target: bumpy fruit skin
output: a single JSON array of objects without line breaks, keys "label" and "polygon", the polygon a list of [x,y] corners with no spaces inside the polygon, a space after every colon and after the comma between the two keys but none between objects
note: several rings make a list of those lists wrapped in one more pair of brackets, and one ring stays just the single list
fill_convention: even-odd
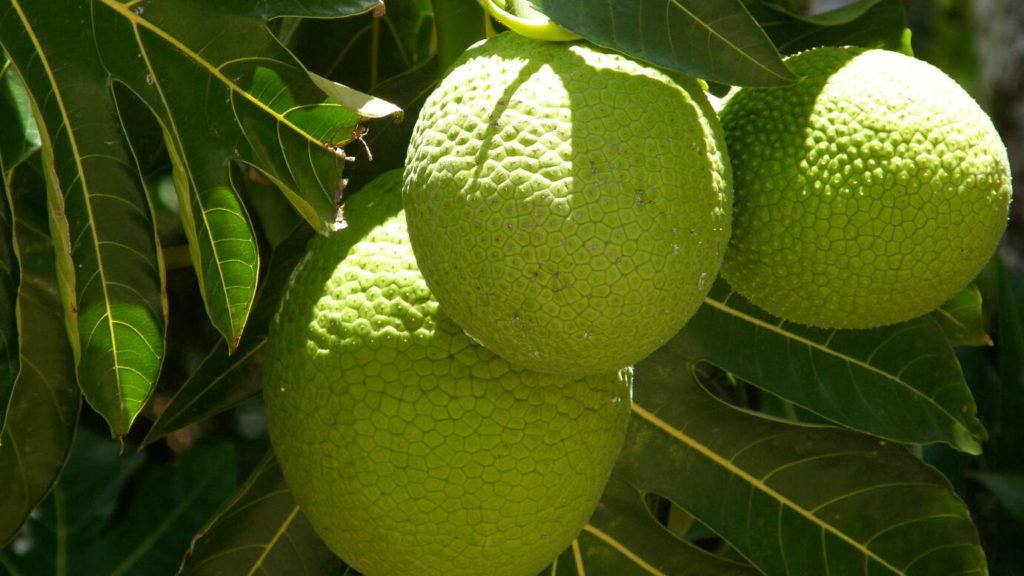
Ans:
[{"label": "bumpy fruit skin", "polygon": [[591,516],[622,444],[629,413],[631,370],[576,379],[518,369],[472,341],[438,307],[416,266],[400,207],[401,172],[391,172],[380,177],[345,204],[350,227],[329,238],[315,238],[297,269],[268,340],[265,359],[264,394],[271,441],[287,481],[301,509],[330,548],[352,566],[368,576],[533,576],[567,546]]},{"label": "bumpy fruit skin", "polygon": [[849,48],[819,48],[790,57],[786,64],[805,79],[789,88],[742,89],[730,97],[720,114],[736,179],[733,234],[722,273],[736,291],[767,311],[786,320],[826,328],[867,328],[905,321],[933,310],[971,282],[993,253],[1007,224],[1011,187],[1007,153],[989,118],[961,87],[931,65],[895,52]]},{"label": "bumpy fruit skin", "polygon": [[403,191],[413,248],[428,285],[452,318],[476,339],[512,363],[540,371],[573,375],[605,372],[638,362],[674,335],[695,312],[717,276],[729,237],[731,217],[731,175],[717,118],[697,83],[691,78],[672,79],[657,70],[584,43],[546,43],[504,33],[468,49],[424,104],[411,138]]}]

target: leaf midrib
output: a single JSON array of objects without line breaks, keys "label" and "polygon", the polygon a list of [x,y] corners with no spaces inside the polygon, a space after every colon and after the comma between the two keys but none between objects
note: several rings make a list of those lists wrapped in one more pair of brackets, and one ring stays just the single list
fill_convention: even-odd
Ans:
[{"label": "leaf midrib", "polygon": [[727,314],[732,315],[757,327],[764,329],[813,349],[874,373],[909,391],[916,397],[923,399],[952,421],[954,425],[973,437],[972,433],[948,410],[931,397],[918,390],[900,378],[873,366],[864,361],[838,352],[828,347],[788,331],[783,330],[780,326],[771,324],[729,306],[724,301],[720,302],[709,296],[704,299],[704,303]]},{"label": "leaf midrib", "polygon": [[[93,239],[92,243],[97,261],[97,270],[102,288],[106,322],[110,334],[111,348],[110,352],[113,358],[114,373],[116,381],[115,393],[118,400],[118,429],[123,428],[125,401],[121,385],[121,367],[108,289],[105,266],[96,229],[90,193],[75,132],[72,126],[62,94],[46,52],[35,33],[18,0],[11,0],[11,4],[17,13],[33,45],[48,79],[62,119],[73,154],[75,164],[83,194],[90,235]],[[45,148],[53,154],[52,143]],[[75,301],[80,297],[75,286]],[[37,111],[37,115],[43,120],[41,111]],[[42,129],[41,134],[47,132]],[[59,189],[58,194],[63,195]],[[78,275],[75,271],[76,281]]]},{"label": "leaf midrib", "polygon": [[[716,38],[749,62],[761,69],[766,73],[774,77],[781,79],[786,79],[786,77],[776,73],[753,58],[746,52],[722,35],[717,32],[694,14],[683,6],[678,0],[671,0],[670,4],[675,5],[680,10],[706,30],[709,35]],[[741,5],[742,9],[747,9]]]},{"label": "leaf midrib", "polygon": [[823,521],[812,513],[767,485],[730,461],[722,457],[693,438],[659,418],[653,413],[634,403],[631,408],[633,413],[687,446],[693,449],[758,490],[776,501],[781,505],[789,508],[822,530],[831,534],[862,552],[866,557],[877,562],[894,574],[902,574],[902,572],[857,541],[827,522]]},{"label": "leaf midrib", "polygon": [[139,16],[130,8],[135,2],[122,4],[109,0],[100,0],[101,3],[118,13],[129,21],[136,30],[140,27],[144,28],[157,36],[187,56],[232,91],[277,120],[318,147],[322,147],[324,143],[314,137],[254,97],[223,74],[220,70],[187,46],[148,20]]}]

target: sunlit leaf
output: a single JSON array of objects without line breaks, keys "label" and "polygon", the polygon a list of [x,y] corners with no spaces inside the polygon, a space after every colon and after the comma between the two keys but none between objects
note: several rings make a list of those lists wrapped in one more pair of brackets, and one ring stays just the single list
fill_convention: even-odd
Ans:
[{"label": "sunlit leaf", "polygon": [[622,0],[610,3],[596,0],[573,2],[554,0],[530,0],[545,14],[566,29],[582,36],[596,44],[608,47],[672,70],[701,77],[709,81],[746,86],[778,86],[794,82],[797,78],[782,62],[776,49],[739,0],[660,0],[653,2]]},{"label": "sunlit leaf", "polygon": [[0,41],[30,94],[41,136],[50,216],[67,325],[74,351],[79,384],[90,402],[107,420],[114,435],[125,434],[152,389],[162,361],[165,318],[158,250],[154,237],[152,213],[130,152],[123,139],[106,75],[91,35],[89,3],[79,1],[27,2],[4,0],[0,3]]},{"label": "sunlit leaf", "polygon": [[795,15],[781,8],[774,3],[760,0],[743,0],[750,12],[782,53],[791,54],[814,47],[827,45],[836,46],[852,45],[900,51],[904,49],[904,36],[906,29],[903,6],[901,0],[860,0],[842,6],[832,11],[808,17]]},{"label": "sunlit leaf", "polygon": [[677,339],[637,366],[633,418],[617,472],[637,489],[658,494],[678,504],[718,534],[766,574],[897,575],[986,574],[985,559],[969,511],[943,476],[908,452],[902,445],[834,427],[795,425],[735,409],[705,394],[682,359],[686,350]]},{"label": "sunlit leaf", "polygon": [[241,488],[221,508],[199,532],[184,559],[178,574],[185,576],[199,576],[227,574],[260,574],[268,576],[333,576],[339,574],[345,565],[325,545],[299,510],[285,482],[279,466],[272,453],[268,453]]},{"label": "sunlit leaf", "polygon": [[32,113],[28,96],[21,81],[4,54],[0,51],[0,166],[5,172],[14,168],[40,147],[40,137]]},{"label": "sunlit leaf", "polygon": [[144,446],[167,434],[190,424],[201,421],[235,406],[260,393],[261,387],[262,353],[271,322],[277,311],[279,302],[285,291],[293,268],[305,252],[305,246],[311,235],[307,227],[296,231],[274,251],[267,279],[263,283],[249,328],[238,349],[231,355],[222,341],[218,343],[175,395],[149,431],[143,443]]},{"label": "sunlit leaf", "polygon": [[[395,107],[337,85],[319,85],[265,27],[268,18],[296,13],[339,16],[371,10],[378,2],[363,1],[346,4],[278,2],[264,7],[257,13],[240,5],[202,5],[206,12],[198,18],[191,3],[169,1],[142,3],[131,8],[108,2],[112,11],[98,13],[96,27],[122,32],[102,36],[99,46],[112,75],[125,83],[149,104],[165,126],[186,231],[210,318],[232,349],[237,346],[254,299],[258,259],[252,227],[230,180],[229,160],[247,163],[259,169],[282,190],[303,217],[321,231],[336,225],[336,203],[344,157],[340,147],[356,135],[355,127],[363,118],[394,113]],[[139,45],[141,59],[125,53],[122,47],[131,41]],[[326,99],[324,87],[344,101],[339,104]],[[206,85],[209,89],[198,91],[193,87]],[[194,115],[196,109],[204,110],[202,117]]]},{"label": "sunlit leaf", "polygon": [[980,292],[976,286],[971,285],[931,313],[932,318],[941,326],[952,346],[986,346],[994,344],[985,329],[982,311],[982,300]]},{"label": "sunlit leaf", "polygon": [[967,453],[980,453],[980,443],[987,435],[976,417],[976,405],[952,350],[941,328],[928,316],[902,324],[869,330],[823,330],[781,321],[756,308],[721,281],[716,284],[702,306],[680,334],[680,342],[692,359],[706,360],[751,383],[834,422],[900,442],[923,444],[943,441]]},{"label": "sunlit leaf", "polygon": [[26,162],[14,170],[10,179],[4,179],[4,198],[9,199],[12,247],[16,255],[19,281],[16,298],[3,301],[3,305],[12,304],[21,324],[17,347],[19,371],[9,390],[9,404],[0,443],[0,549],[16,536],[20,527],[56,482],[68,456],[78,419],[80,395],[74,376],[73,356],[65,331],[49,232],[42,177],[38,170],[38,162]]}]

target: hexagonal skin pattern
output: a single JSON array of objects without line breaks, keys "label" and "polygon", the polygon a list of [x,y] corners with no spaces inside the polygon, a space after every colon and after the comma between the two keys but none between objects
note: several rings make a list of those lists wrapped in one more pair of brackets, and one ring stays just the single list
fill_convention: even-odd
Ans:
[{"label": "hexagonal skin pattern", "polygon": [[504,33],[470,48],[426,101],[415,126],[409,147],[403,192],[413,247],[428,285],[455,321],[477,340],[515,364],[541,371],[574,375],[605,372],[638,362],[674,335],[695,312],[717,276],[729,237],[731,218],[731,174],[717,117],[693,78],[671,78],[657,70],[585,43],[548,43]]},{"label": "hexagonal skin pattern", "polygon": [[739,293],[767,311],[786,320],[827,328],[868,328],[907,320],[935,309],[970,283],[992,255],[1007,224],[1011,189],[1008,155],[989,118],[961,87],[933,66],[896,52],[852,48],[819,48],[790,57],[786,63],[804,79],[793,86],[777,89],[742,89],[730,96],[720,114],[735,175],[734,230],[722,274]]},{"label": "hexagonal skin pattern", "polygon": [[293,275],[265,348],[264,395],[272,443],[287,481],[301,509],[330,548],[353,567],[368,576],[533,576],[572,542],[595,508],[622,444],[629,415],[632,374],[630,369],[577,379],[519,369],[469,339],[439,308],[416,266],[401,208],[401,172],[383,174],[345,204],[350,227],[329,238],[316,237]]}]

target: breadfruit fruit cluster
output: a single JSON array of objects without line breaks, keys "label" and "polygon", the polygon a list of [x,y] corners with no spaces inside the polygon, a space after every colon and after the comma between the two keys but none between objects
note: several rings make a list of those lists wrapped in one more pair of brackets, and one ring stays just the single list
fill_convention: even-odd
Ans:
[{"label": "breadfruit fruit cluster", "polygon": [[1006,152],[986,115],[954,82],[926,63],[889,51],[821,47],[786,60],[802,80],[786,88],[737,90],[716,116],[697,80],[673,75],[584,42],[548,43],[504,33],[467,49],[425,103],[412,133],[404,171],[387,172],[346,201],[349,228],[314,240],[294,273],[267,342],[263,387],[272,443],[297,503],[330,548],[365,576],[474,575],[533,576],[566,547],[589,520],[621,448],[630,411],[631,367],[671,338],[693,316],[720,273],[739,293],[782,320],[829,328],[866,328],[899,322],[928,313],[966,286],[990,258],[1006,225],[1011,186]]}]

